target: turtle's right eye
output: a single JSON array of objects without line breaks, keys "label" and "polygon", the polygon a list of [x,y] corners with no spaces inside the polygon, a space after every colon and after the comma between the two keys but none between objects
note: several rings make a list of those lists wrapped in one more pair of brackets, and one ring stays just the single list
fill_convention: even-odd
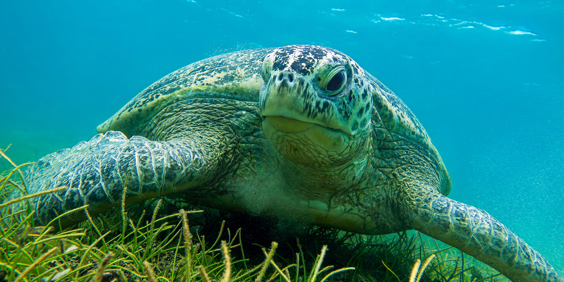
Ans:
[{"label": "turtle's right eye", "polygon": [[266,56],[263,62],[262,69],[262,77],[264,82],[267,83],[270,78],[270,74],[274,60],[275,56],[274,53],[271,53]]}]

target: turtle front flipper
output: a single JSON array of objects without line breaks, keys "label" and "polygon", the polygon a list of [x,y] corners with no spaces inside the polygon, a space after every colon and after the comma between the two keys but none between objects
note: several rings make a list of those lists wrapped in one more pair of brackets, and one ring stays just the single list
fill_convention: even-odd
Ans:
[{"label": "turtle front flipper", "polygon": [[[82,142],[69,149],[64,149],[44,157],[31,167],[27,174],[28,194],[66,185],[66,190],[38,197],[33,200],[37,220],[42,224],[46,224],[58,215],[75,208],[87,205],[91,216],[121,205],[124,187],[127,187],[126,204],[196,187],[212,178],[217,169],[220,156],[210,152],[219,152],[218,148],[211,149],[206,147],[209,143],[194,145],[194,140],[179,138],[166,141],[151,141],[141,136],[134,136],[129,139],[121,132],[110,131],[97,135],[87,142]],[[87,217],[83,211],[69,214],[61,219],[61,225],[66,226],[82,221]]]},{"label": "turtle front flipper", "polygon": [[537,252],[500,222],[484,211],[448,198],[437,192],[428,192],[432,195],[418,195],[417,199],[413,199],[413,209],[411,223],[413,228],[425,234],[457,248],[494,268],[513,281],[532,282],[560,282],[564,281],[556,272],[552,266]]}]

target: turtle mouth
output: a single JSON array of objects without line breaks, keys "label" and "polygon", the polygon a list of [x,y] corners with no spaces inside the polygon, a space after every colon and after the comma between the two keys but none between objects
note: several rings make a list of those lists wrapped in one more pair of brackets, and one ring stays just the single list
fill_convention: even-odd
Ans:
[{"label": "turtle mouth", "polygon": [[319,124],[299,120],[282,116],[266,116],[262,118],[269,121],[277,130],[289,133],[293,133],[302,132],[306,131],[310,129],[314,126]]},{"label": "turtle mouth", "polygon": [[303,120],[298,118],[292,117],[292,118],[281,115],[274,115],[270,116],[262,116],[263,120],[268,119],[273,126],[275,126],[278,130],[290,133],[294,132],[302,132],[308,130],[314,126],[318,126],[324,128],[328,130],[334,131],[349,135],[349,134],[344,131],[340,129],[330,127],[318,121],[308,120]]},{"label": "turtle mouth", "polygon": [[276,144],[284,147],[283,151],[287,150],[287,145],[293,148],[291,151],[297,151],[297,148],[307,149],[308,150],[312,148],[311,146],[321,148],[326,152],[333,152],[340,153],[345,149],[350,137],[344,131],[337,129],[333,129],[321,124],[299,120],[282,116],[263,116],[263,129],[267,137]]},{"label": "turtle mouth", "polygon": [[294,133],[303,132],[308,130],[315,126],[321,127],[326,130],[332,131],[334,133],[341,133],[346,135],[351,136],[351,134],[340,128],[334,128],[327,125],[321,122],[313,120],[301,119],[298,117],[289,117],[282,115],[262,115],[263,121],[267,120],[279,131],[290,133]]}]

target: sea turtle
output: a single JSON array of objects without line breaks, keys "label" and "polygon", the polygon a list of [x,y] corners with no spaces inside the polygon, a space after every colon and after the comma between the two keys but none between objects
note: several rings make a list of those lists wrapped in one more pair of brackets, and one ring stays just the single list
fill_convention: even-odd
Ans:
[{"label": "sea turtle", "polygon": [[[384,234],[414,229],[453,246],[493,267],[514,281],[563,281],[544,258],[497,220],[483,210],[446,198],[451,189],[451,181],[442,160],[423,127],[403,102],[391,91],[342,52],[321,46],[294,45],[278,48],[247,50],[220,55],[191,64],[168,75],[145,89],[113,116],[97,128],[98,134],[90,140],[45,156],[28,170],[29,191],[34,192],[66,185],[66,190],[36,198],[35,207],[38,222],[46,224],[59,214],[87,204],[90,214],[98,214],[120,205],[123,191],[126,186],[127,204],[172,193],[195,204],[227,210],[282,217],[333,228],[365,234]],[[85,219],[84,213],[72,213],[60,219],[64,226]]]}]

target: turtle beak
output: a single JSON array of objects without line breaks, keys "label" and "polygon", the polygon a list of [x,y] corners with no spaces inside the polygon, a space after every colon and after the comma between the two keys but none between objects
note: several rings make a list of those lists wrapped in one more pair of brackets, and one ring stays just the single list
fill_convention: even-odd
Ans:
[{"label": "turtle beak", "polygon": [[260,113],[262,118],[273,117],[279,117],[284,119],[270,120],[279,125],[279,129],[283,130],[296,131],[304,130],[310,124],[314,124],[332,130],[339,131],[347,135],[352,136],[351,130],[346,126],[340,123],[330,112],[337,111],[332,103],[320,99],[311,83],[301,75],[286,71],[274,72],[268,81],[264,83],[260,93]]}]

